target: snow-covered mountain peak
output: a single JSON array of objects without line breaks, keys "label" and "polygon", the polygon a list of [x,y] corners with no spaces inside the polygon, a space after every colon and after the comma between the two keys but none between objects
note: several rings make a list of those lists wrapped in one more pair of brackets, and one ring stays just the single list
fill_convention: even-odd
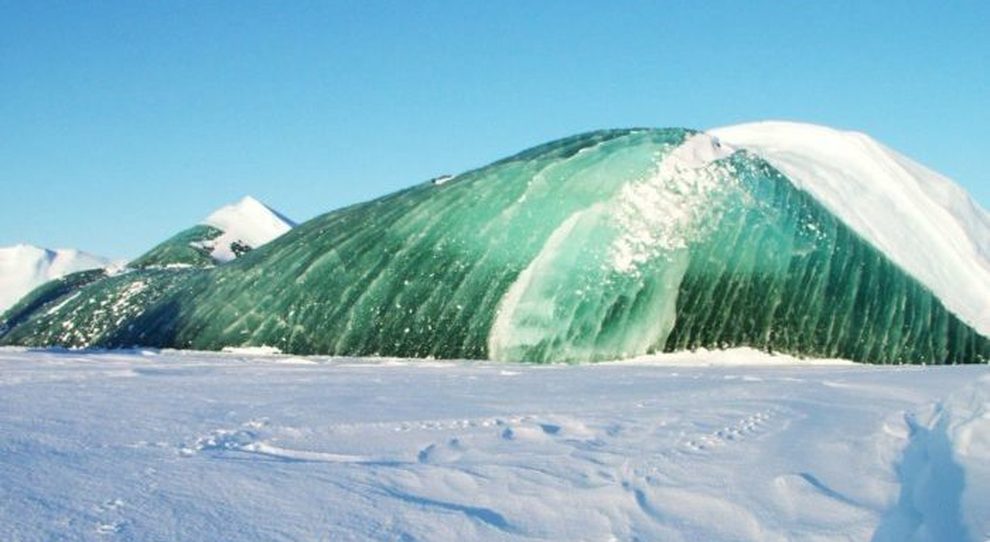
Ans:
[{"label": "snow-covered mountain peak", "polygon": [[238,243],[256,249],[286,232],[296,225],[294,222],[251,196],[245,196],[241,200],[217,209],[204,220],[203,224],[219,229],[224,234],[210,241],[212,248],[211,256],[221,262],[233,260],[237,255],[231,245]]},{"label": "snow-covered mountain peak", "polygon": [[0,312],[4,311],[33,289],[50,280],[72,273],[89,269],[105,268],[112,263],[109,259],[73,249],[49,249],[23,243],[8,247],[0,247]]},{"label": "snow-covered mountain peak", "polygon": [[964,189],[948,178],[917,163],[862,133],[809,124],[779,121],[765,121],[718,128],[707,132],[727,145],[746,150],[760,156],[789,178],[796,186],[810,194],[871,244],[885,253],[890,259],[933,291],[949,309],[985,335],[990,335],[990,215],[971,199]]}]

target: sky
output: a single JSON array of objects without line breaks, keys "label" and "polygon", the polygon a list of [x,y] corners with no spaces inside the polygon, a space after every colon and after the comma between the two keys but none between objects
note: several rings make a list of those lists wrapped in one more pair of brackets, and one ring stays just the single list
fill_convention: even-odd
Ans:
[{"label": "sky", "polygon": [[237,2],[0,0],[0,246],[24,242],[50,247],[73,247],[116,258],[133,257],[220,207],[249,193],[298,222],[444,174],[478,167],[542,142],[592,129],[637,126],[706,128],[757,120],[794,120],[862,131],[962,184],[984,208],[990,207],[990,32],[990,1],[849,1],[805,2],[721,1],[461,1]]}]

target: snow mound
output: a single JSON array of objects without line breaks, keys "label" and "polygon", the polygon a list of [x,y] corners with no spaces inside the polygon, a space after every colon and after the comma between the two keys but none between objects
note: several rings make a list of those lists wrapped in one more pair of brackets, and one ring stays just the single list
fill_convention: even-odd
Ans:
[{"label": "snow mound", "polygon": [[864,134],[802,123],[767,121],[718,128],[707,132],[726,144],[753,152],[782,172],[799,188],[809,193],[850,227],[938,296],[946,307],[983,334],[990,336],[990,215],[970,198],[966,191],[951,180],[890,149]]},{"label": "snow mound", "polygon": [[983,374],[946,397],[917,412],[906,413],[903,452],[896,469],[901,487],[901,497],[889,512],[873,540],[982,540],[990,534],[990,511],[986,505],[990,492],[990,470],[987,466],[990,455],[990,374]]},{"label": "snow mound", "polygon": [[210,242],[212,246],[211,257],[220,262],[232,261],[237,255],[231,247],[235,244],[247,245],[252,248],[257,248],[280,236],[296,225],[293,221],[280,214],[251,196],[246,196],[239,201],[220,208],[207,217],[202,223],[220,230],[224,233]]},{"label": "snow mound", "polygon": [[0,313],[12,306],[22,297],[35,288],[49,281],[75,272],[106,267],[112,262],[108,259],[73,249],[47,249],[27,244],[19,244],[14,246],[0,248]]},{"label": "snow mound", "polygon": [[990,507],[986,506],[990,499],[990,375],[984,375],[943,403],[947,418],[944,422],[948,443],[953,453],[952,459],[962,473],[963,483],[961,489],[959,514],[965,525],[979,527],[972,535],[990,535]]},{"label": "snow mound", "polygon": [[621,360],[612,361],[611,364],[627,364],[661,366],[720,367],[773,366],[813,366],[826,365],[830,366],[855,365],[854,361],[838,358],[802,358],[780,353],[771,353],[748,347],[727,348],[729,349],[713,350],[701,348],[694,351],[662,352]]}]

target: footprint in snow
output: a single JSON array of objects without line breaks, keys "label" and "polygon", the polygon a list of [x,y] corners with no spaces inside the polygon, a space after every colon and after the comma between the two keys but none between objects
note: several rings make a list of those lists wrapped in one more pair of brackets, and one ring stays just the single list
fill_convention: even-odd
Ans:
[{"label": "footprint in snow", "polygon": [[428,464],[449,463],[454,462],[460,459],[466,449],[459,439],[453,438],[445,443],[433,443],[419,451],[417,455],[417,461],[422,464]]},{"label": "footprint in snow", "polygon": [[241,450],[257,441],[257,435],[254,431],[245,429],[233,430],[218,429],[205,436],[197,438],[195,442],[188,446],[184,446],[179,449],[180,455],[187,456],[191,456],[204,451],[222,451]]},{"label": "footprint in snow", "polygon": [[179,454],[184,457],[190,457],[202,452],[213,452],[219,456],[229,452],[236,453],[251,454],[273,460],[289,462],[346,463],[355,464],[393,464],[397,462],[389,459],[338,453],[287,448],[273,444],[272,440],[263,440],[254,429],[247,429],[243,427],[257,427],[255,421],[244,423],[239,430],[218,429],[205,436],[197,438],[193,444],[179,447]]},{"label": "footprint in snow", "polygon": [[110,522],[108,523],[98,523],[96,527],[96,532],[101,535],[112,535],[120,533],[124,526],[124,522]]},{"label": "footprint in snow", "polygon": [[767,409],[753,414],[740,420],[734,424],[719,429],[711,433],[694,437],[685,443],[685,447],[693,451],[705,451],[730,444],[736,442],[740,442],[762,431],[768,423],[776,417],[777,413],[776,409]]}]

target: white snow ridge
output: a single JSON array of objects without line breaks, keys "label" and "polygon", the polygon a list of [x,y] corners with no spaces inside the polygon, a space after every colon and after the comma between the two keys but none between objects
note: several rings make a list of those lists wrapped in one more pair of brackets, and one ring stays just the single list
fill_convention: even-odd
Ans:
[{"label": "white snow ridge", "polygon": [[109,259],[73,249],[46,249],[26,244],[19,244],[14,246],[0,248],[0,313],[11,307],[22,297],[35,288],[49,281],[74,272],[107,267],[111,263]]},{"label": "white snow ridge", "polygon": [[806,124],[787,122],[759,122],[708,130],[725,144],[748,150],[763,158],[790,179],[799,188],[808,192],[841,220],[934,293],[947,308],[984,335],[990,335],[990,215],[970,198],[966,191],[949,179],[884,146],[865,134]]},{"label": "white snow ridge", "polygon": [[225,233],[209,242],[213,247],[211,255],[216,261],[225,262],[233,260],[236,256],[231,248],[232,243],[239,242],[253,248],[259,247],[280,236],[295,226],[294,222],[249,195],[239,201],[220,208],[206,218],[203,224],[215,227]]}]

